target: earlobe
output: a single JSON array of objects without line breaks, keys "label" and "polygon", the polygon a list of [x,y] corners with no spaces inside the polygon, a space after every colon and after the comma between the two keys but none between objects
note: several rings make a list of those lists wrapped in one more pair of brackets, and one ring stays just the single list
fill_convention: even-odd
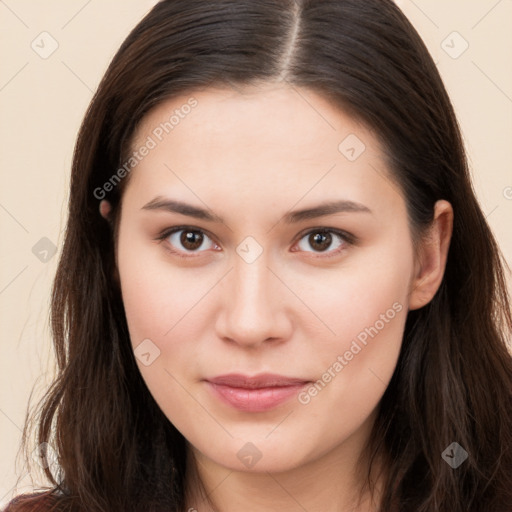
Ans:
[{"label": "earlobe", "polygon": [[440,287],[444,274],[453,227],[453,209],[450,203],[444,200],[440,200],[435,203],[434,218],[432,224],[428,232],[420,242],[418,253],[418,257],[415,267],[415,274],[411,283],[411,287],[409,301],[409,309],[412,310],[421,308],[430,302]]},{"label": "earlobe", "polygon": [[102,217],[106,219],[108,222],[110,219],[110,213],[112,209],[111,204],[106,200],[102,200],[99,205],[99,211]]}]

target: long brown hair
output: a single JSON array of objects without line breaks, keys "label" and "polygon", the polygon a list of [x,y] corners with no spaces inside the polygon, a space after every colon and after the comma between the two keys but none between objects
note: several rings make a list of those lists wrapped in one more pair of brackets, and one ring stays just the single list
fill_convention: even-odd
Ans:
[{"label": "long brown hair", "polygon": [[[47,443],[57,450],[60,472],[45,471],[51,485],[52,508],[61,511],[180,511],[184,508],[185,440],[162,413],[145,385],[134,359],[115,270],[113,231],[98,212],[99,191],[126,161],[134,132],[144,115],[167,98],[214,85],[241,86],[283,80],[291,86],[314,90],[373,130],[382,142],[391,172],[405,195],[412,235],[420,235],[432,220],[434,203],[443,198],[454,208],[454,227],[445,274],[439,290],[429,305],[408,313],[399,362],[382,400],[366,454],[371,462],[380,452],[389,454],[389,475],[380,511],[451,512],[512,511],[512,358],[505,344],[512,330],[512,320],[501,255],[472,190],[463,143],[452,105],[433,61],[416,31],[391,0],[163,0],[134,28],[113,59],[89,107],[79,134],[73,162],[67,230],[52,295],[51,318],[59,375],[34,415],[39,443]],[[443,458],[443,453],[456,441],[469,456],[458,468],[451,467]],[[114,185],[107,195],[116,220],[123,187]],[[13,510],[34,510],[28,501],[20,500]],[[369,478],[361,486],[372,488]]]}]

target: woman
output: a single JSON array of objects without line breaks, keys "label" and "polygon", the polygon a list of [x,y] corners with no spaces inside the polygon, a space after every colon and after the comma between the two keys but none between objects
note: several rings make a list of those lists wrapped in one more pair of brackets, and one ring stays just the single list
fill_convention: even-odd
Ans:
[{"label": "woman", "polygon": [[512,322],[500,252],[473,194],[459,128],[443,83],[421,39],[397,7],[388,0],[161,1],[133,30],[112,61],[84,119],[74,157],[67,234],[53,290],[52,325],[60,374],[38,410],[38,438],[43,466],[52,486],[48,492],[16,498],[6,510],[110,511],[353,510],[361,511],[512,511],[512,358],[506,347]]}]

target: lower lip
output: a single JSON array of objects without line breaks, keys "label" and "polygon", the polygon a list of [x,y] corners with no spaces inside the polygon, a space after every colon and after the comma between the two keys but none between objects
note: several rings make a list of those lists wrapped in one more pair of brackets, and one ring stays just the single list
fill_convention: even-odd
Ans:
[{"label": "lower lip", "polygon": [[263,412],[274,408],[282,404],[298,394],[308,383],[295,384],[288,386],[253,389],[241,388],[236,388],[225,385],[216,384],[206,381],[210,388],[219,399],[225,403],[239,410],[247,412]]}]

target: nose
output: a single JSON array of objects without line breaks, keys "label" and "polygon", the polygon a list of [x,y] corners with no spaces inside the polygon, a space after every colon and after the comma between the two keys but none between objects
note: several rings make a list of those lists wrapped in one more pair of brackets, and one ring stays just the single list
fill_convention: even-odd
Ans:
[{"label": "nose", "polygon": [[292,329],[292,319],[288,307],[291,299],[286,300],[286,289],[276,276],[273,270],[268,267],[265,259],[261,257],[257,260],[249,264],[241,259],[236,262],[232,270],[227,277],[223,293],[222,308],[216,322],[216,334],[225,341],[249,348],[257,348],[264,344],[271,342],[275,343],[282,342],[290,338]]}]

